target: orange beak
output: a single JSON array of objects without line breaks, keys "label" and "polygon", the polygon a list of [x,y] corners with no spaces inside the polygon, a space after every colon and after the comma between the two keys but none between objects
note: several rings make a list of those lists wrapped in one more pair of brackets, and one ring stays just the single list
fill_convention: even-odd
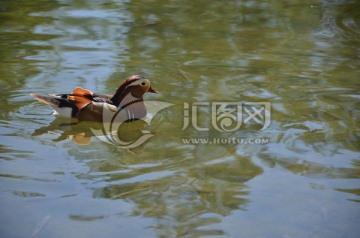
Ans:
[{"label": "orange beak", "polygon": [[150,86],[150,89],[149,87],[148,92],[155,93],[157,94],[158,93],[155,89]]}]

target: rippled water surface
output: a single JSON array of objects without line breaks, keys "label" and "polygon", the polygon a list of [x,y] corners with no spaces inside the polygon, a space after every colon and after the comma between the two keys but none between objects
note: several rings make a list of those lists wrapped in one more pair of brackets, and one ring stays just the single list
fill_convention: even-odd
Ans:
[{"label": "rippled water surface", "polygon": [[[0,1],[0,83],[1,87],[0,136],[0,237],[208,237],[212,236],[235,237],[358,237],[360,230],[360,141],[360,80],[360,1],[299,1],[196,1],[66,0],[16,1]],[[33,100],[29,93],[40,94],[70,92],[78,85],[101,93],[112,94],[123,79],[134,74],[142,74],[149,78],[159,94],[146,94],[146,100],[175,104],[154,116],[151,124],[137,122],[124,125],[130,136],[145,130],[155,135],[139,147],[127,149],[103,142],[91,134],[90,123],[67,125],[69,121],[54,116],[50,107]],[[244,123],[239,129],[231,132],[220,132],[213,127],[210,105],[215,102],[265,102],[271,104],[271,124],[263,130],[256,124]],[[198,124],[182,130],[187,106],[198,102],[209,103],[199,107]],[[243,138],[243,143],[221,143],[220,138]],[[216,139],[210,144],[203,141],[186,143],[183,139]],[[268,143],[245,143],[267,137]],[[196,126],[210,129],[205,131],[196,130]]]}]

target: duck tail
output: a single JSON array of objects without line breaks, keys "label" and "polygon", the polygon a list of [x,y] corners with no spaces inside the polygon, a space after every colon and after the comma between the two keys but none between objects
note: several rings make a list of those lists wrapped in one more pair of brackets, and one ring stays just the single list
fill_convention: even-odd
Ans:
[{"label": "duck tail", "polygon": [[29,94],[32,96],[37,100],[46,104],[53,106],[59,106],[60,102],[54,98],[52,97],[43,96],[36,94]]}]

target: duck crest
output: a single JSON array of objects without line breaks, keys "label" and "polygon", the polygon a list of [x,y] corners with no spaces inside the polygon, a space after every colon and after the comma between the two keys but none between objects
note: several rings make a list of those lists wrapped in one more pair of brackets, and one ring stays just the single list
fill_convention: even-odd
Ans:
[{"label": "duck crest", "polygon": [[[119,87],[115,93],[110,99],[113,103],[115,106],[119,107],[120,105],[120,104],[130,91],[128,90],[128,86],[132,85],[135,82],[142,79],[145,79],[145,77],[141,75],[134,75],[124,80],[124,81]],[[141,99],[142,94],[138,99]],[[124,105],[123,102],[122,104]]]}]

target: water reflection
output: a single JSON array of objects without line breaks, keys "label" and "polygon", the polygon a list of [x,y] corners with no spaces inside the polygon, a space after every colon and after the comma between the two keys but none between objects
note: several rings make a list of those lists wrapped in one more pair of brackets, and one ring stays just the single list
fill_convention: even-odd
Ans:
[{"label": "water reflection", "polygon": [[[147,147],[145,152],[131,164],[123,165],[121,169],[107,164],[97,168],[92,167],[94,172],[104,185],[94,191],[94,197],[113,199],[129,199],[137,205],[132,215],[156,218],[157,222],[151,227],[158,231],[158,235],[172,234],[178,236],[191,235],[195,236],[224,234],[222,230],[211,229],[211,224],[221,222],[223,216],[229,215],[232,210],[245,209],[248,202],[246,196],[249,192],[245,184],[249,180],[261,173],[261,169],[244,158],[232,155],[227,155],[227,149],[222,147],[213,147],[203,148],[201,153],[204,160],[204,165],[199,164],[200,157],[192,157],[199,149],[186,148],[179,149],[178,144],[168,148],[164,155],[162,151],[160,157],[164,160],[160,162],[158,158],[153,158],[152,149]],[[208,160],[211,155],[217,159]],[[184,159],[184,154],[191,156]],[[203,229],[204,225],[210,227]],[[101,178],[106,178],[104,182]],[[221,158],[217,156],[226,156]],[[106,172],[98,173],[105,170]]]},{"label": "water reflection", "polygon": [[[94,135],[93,130],[103,130],[104,125],[102,123],[90,122],[79,122],[76,120],[71,120],[58,117],[48,125],[46,125],[35,130],[32,134],[32,136],[41,136],[50,133],[55,134],[58,136],[51,141],[58,142],[63,141],[69,139],[80,145],[90,145],[93,141],[100,142],[100,138],[98,138]],[[120,140],[127,142],[135,141],[140,138],[143,134],[142,129],[143,131],[148,124],[144,121],[140,120],[133,122],[125,122],[121,124],[117,131],[112,131],[118,135]],[[108,134],[104,133],[104,137]]]}]

